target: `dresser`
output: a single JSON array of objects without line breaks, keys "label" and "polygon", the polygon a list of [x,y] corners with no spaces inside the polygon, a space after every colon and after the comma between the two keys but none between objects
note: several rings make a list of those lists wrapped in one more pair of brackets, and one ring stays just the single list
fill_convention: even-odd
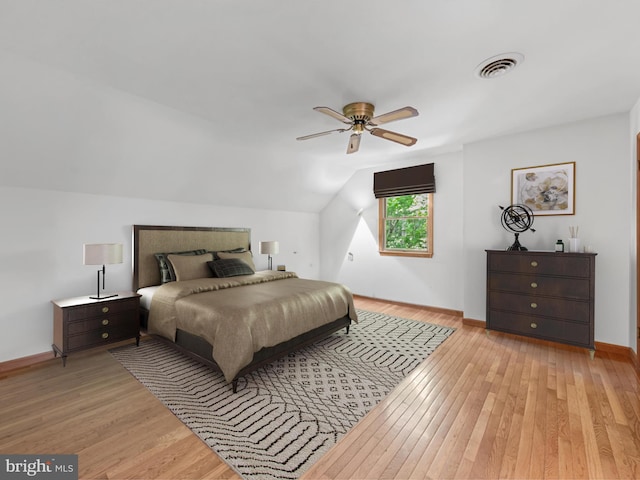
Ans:
[{"label": "dresser", "polygon": [[595,253],[558,253],[552,252],[487,250],[486,328],[588,348],[592,357],[595,353],[594,334]]},{"label": "dresser", "polygon": [[133,292],[119,292],[118,296],[100,300],[81,297],[52,301],[53,307],[53,331],[54,337],[52,347],[55,355],[60,354],[65,366],[67,354],[131,338],[136,338],[136,344],[139,344],[140,335],[139,302],[140,295]]}]

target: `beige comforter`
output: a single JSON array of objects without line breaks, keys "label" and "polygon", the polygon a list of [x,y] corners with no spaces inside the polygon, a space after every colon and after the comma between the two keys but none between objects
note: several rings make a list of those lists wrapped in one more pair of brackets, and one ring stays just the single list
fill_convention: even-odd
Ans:
[{"label": "beige comforter", "polygon": [[206,278],[165,284],[156,291],[151,304],[148,325],[148,333],[159,334],[175,342],[176,329],[180,329],[205,338],[213,347],[213,358],[221,369],[227,381],[233,380],[240,370],[251,362],[254,353],[265,347],[273,346],[347,315],[355,322],[357,317],[351,292],[341,284],[299,278],[292,272],[262,271],[251,275],[223,278]]}]

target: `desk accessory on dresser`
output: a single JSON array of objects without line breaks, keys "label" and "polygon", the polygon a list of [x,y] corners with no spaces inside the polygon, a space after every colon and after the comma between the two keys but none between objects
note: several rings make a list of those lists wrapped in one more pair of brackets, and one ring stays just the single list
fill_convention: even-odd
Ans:
[{"label": "desk accessory on dresser", "polygon": [[528,230],[534,232],[536,231],[532,227],[534,220],[534,215],[531,209],[525,205],[516,204],[506,207],[498,206],[502,210],[501,219],[501,224],[506,230],[515,234],[515,242],[506,250],[523,251],[529,250],[520,244],[518,238],[520,233],[526,232]]},{"label": "desk accessory on dresser", "polygon": [[105,295],[100,296],[100,273],[102,272],[103,291],[105,287],[106,264],[116,264],[123,263],[123,245],[118,243],[109,243],[107,244],[84,244],[83,251],[84,265],[102,265],[102,268],[97,271],[97,291],[96,296],[88,297],[92,299],[103,299],[115,297],[118,294]]},{"label": "desk accessory on dresser", "polygon": [[569,242],[568,241],[569,247],[568,251],[571,252],[576,253],[580,252],[580,239],[578,238],[578,234],[579,226],[570,226],[569,229],[570,233]]}]

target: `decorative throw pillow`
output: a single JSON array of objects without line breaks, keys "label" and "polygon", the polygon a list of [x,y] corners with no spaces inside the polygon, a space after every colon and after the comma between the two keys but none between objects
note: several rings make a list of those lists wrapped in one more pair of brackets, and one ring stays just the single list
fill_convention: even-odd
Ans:
[{"label": "decorative throw pillow", "polygon": [[212,271],[207,267],[207,262],[212,261],[214,256],[210,253],[205,253],[200,255],[181,255],[171,254],[167,255],[167,259],[171,264],[176,276],[176,281],[182,281],[194,279],[212,277]]},{"label": "decorative throw pillow", "polygon": [[222,278],[243,275],[249,275],[256,272],[244,261],[238,258],[229,258],[227,259],[221,259],[208,262],[208,266],[216,277]]},{"label": "decorative throw pillow", "polygon": [[179,252],[159,253],[155,253],[154,255],[158,263],[159,268],[160,272],[161,284],[167,283],[176,280],[175,273],[172,268],[171,263],[167,259],[167,255],[200,255],[206,253],[206,250],[202,249],[198,249],[196,250],[185,251]]},{"label": "decorative throw pillow", "polygon": [[217,259],[239,259],[245,262],[251,269],[254,274],[256,268],[252,259],[252,255],[250,251],[239,252],[241,253],[223,252],[216,252]]}]

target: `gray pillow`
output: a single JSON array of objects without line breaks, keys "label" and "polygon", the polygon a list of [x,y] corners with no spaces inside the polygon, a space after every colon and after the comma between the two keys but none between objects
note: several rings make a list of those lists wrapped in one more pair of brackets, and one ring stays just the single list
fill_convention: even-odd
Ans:
[{"label": "gray pillow", "polygon": [[215,259],[239,259],[243,261],[255,272],[256,268],[252,258],[252,253],[249,251],[242,252],[237,252],[239,253],[231,252],[217,252]]},{"label": "gray pillow", "polygon": [[209,267],[215,276],[221,278],[244,275],[250,275],[256,272],[243,260],[236,258],[229,258],[227,259],[223,259],[207,262]]}]

